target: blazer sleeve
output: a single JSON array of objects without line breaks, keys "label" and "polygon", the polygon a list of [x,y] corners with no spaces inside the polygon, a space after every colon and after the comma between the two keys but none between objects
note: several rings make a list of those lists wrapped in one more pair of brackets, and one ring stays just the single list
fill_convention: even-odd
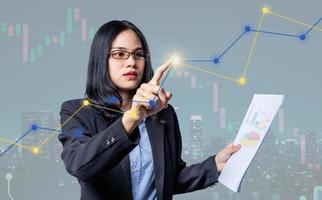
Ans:
[{"label": "blazer sleeve", "polygon": [[177,157],[176,170],[175,194],[185,193],[190,192],[208,187],[218,182],[218,177],[217,168],[215,163],[214,156],[211,156],[207,159],[200,163],[189,166],[186,166],[186,162],[182,160],[181,156],[182,148],[182,142],[179,125],[177,117],[173,109],[174,115],[175,130],[177,146],[176,147],[176,153]]},{"label": "blazer sleeve", "polygon": [[136,127],[135,132],[131,134],[136,136],[134,138],[129,138],[122,123],[121,117],[112,123],[104,130],[97,133],[93,133],[93,129],[89,127],[93,116],[89,115],[88,112],[76,111],[81,106],[76,106],[72,103],[68,101],[62,104],[60,115],[61,115],[62,132],[58,137],[63,146],[63,150],[61,156],[67,171],[72,175],[83,181],[87,181],[99,175],[103,171],[109,170],[115,167],[139,142],[139,137],[138,130]]}]

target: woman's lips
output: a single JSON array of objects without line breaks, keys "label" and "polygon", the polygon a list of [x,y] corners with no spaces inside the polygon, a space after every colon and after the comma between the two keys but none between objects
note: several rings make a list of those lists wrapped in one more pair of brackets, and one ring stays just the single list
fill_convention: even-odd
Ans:
[{"label": "woman's lips", "polygon": [[125,76],[127,78],[131,79],[135,79],[138,75],[136,72],[128,72],[122,75]]}]

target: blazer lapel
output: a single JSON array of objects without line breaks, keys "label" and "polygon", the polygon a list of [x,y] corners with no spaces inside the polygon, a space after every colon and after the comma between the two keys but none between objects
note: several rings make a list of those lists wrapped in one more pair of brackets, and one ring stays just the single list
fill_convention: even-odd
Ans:
[{"label": "blazer lapel", "polygon": [[154,166],[155,178],[157,197],[159,199],[163,199],[164,178],[165,174],[164,149],[164,125],[159,123],[158,124],[158,120],[152,120],[149,116],[146,120],[146,126],[151,146],[153,157]]}]

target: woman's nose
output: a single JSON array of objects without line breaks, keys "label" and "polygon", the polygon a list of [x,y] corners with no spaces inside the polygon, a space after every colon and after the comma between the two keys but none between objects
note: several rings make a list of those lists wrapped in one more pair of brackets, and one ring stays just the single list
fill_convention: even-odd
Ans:
[{"label": "woman's nose", "polygon": [[126,60],[126,66],[129,67],[135,66],[136,62],[136,61],[133,54],[130,54],[129,58]]}]

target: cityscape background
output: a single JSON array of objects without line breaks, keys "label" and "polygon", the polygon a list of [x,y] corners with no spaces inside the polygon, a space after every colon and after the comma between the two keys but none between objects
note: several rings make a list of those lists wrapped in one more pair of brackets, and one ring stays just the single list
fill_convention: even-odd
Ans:
[{"label": "cityscape background", "polygon": [[[197,2],[173,1],[152,2],[145,0],[135,2],[131,1],[114,2],[102,1],[84,2],[75,0],[61,1],[16,1],[0,0],[0,55],[1,61],[0,88],[2,95],[0,107],[0,199],[79,199],[80,189],[77,180],[67,173],[60,158],[62,148],[57,138],[59,131],[59,114],[61,103],[66,100],[84,97],[84,93],[89,49],[94,33],[101,24],[113,19],[127,19],[136,24],[144,33],[150,46],[154,70],[169,55],[175,51],[183,54],[185,59],[193,61],[195,69],[187,67],[177,68],[171,72],[163,86],[174,94],[170,103],[175,107],[179,120],[183,143],[182,157],[189,165],[203,160],[217,152],[234,139],[254,93],[285,94],[284,102],[243,180],[240,194],[232,192],[219,183],[212,187],[203,190],[181,195],[176,195],[174,199],[244,199],[270,199],[274,200],[295,199],[303,200],[307,199],[322,200],[322,127],[322,105],[321,96],[322,74],[321,63],[322,26],[320,22],[322,15],[322,2],[313,0],[307,1],[293,0],[279,1],[259,1],[247,0],[242,2],[205,0]],[[251,31],[244,34],[217,63],[213,62],[247,27],[257,28],[263,6],[283,16],[288,16],[289,20],[269,14],[264,18],[261,30],[266,32],[259,33],[253,55],[249,57],[250,50],[257,32]],[[226,76],[240,77],[247,58],[251,58],[246,76],[247,82],[244,86],[215,74],[215,72]],[[289,37],[284,34],[301,36],[312,27],[315,22],[317,24],[303,40],[299,37]],[[39,153],[33,153],[31,148],[40,143],[44,143]],[[23,137],[16,145],[9,149],[11,144]],[[270,31],[283,34],[266,34]],[[47,143],[48,136],[55,134]]]}]

